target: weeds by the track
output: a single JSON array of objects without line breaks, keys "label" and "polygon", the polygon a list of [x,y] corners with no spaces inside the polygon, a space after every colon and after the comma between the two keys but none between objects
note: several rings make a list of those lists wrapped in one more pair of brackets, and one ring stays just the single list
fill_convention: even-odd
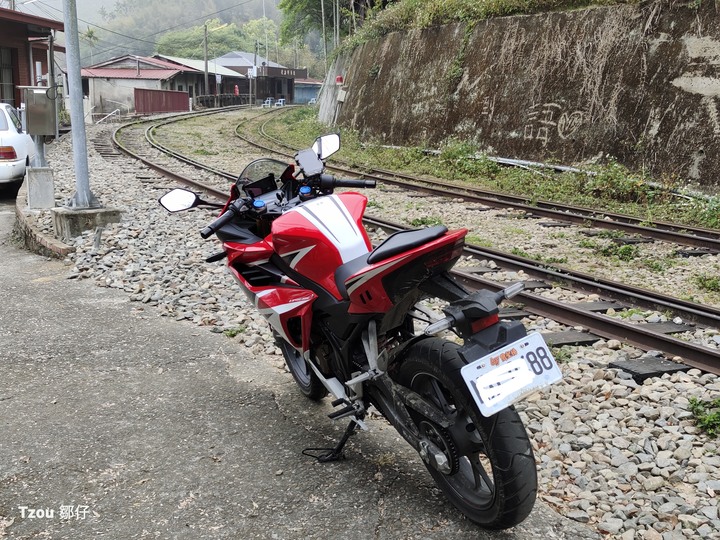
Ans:
[{"label": "weeds by the track", "polygon": [[[403,148],[388,147],[378,143],[361,141],[357,133],[347,128],[341,128],[342,148],[335,158],[353,167],[402,171],[407,174],[470,184],[477,187],[526,197],[530,201],[552,201],[595,209],[606,212],[626,214],[643,220],[649,226],[658,221],[666,221],[695,227],[720,228],[720,197],[694,197],[678,194],[681,187],[676,181],[654,179],[632,172],[615,162],[588,167],[592,175],[572,172],[558,173],[528,169],[503,167],[485,157],[477,158],[477,148],[464,142],[450,141],[441,148],[439,153],[430,153],[419,147]],[[297,148],[305,147],[314,138],[331,130],[327,126],[317,121],[316,109],[308,107],[295,109],[280,116],[265,127],[269,134]]]}]

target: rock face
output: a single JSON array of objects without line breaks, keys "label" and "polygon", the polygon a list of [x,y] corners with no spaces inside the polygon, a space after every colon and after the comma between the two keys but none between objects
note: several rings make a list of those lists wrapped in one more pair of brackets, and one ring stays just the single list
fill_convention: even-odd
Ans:
[{"label": "rock face", "polygon": [[[632,168],[649,170],[658,177],[679,177],[716,192],[720,185],[717,173],[720,168],[720,4],[699,1],[691,6],[662,1],[643,5],[627,5],[534,15],[496,18],[470,26],[463,23],[404,33],[395,33],[357,48],[351,56],[337,58],[321,96],[320,120],[353,127],[368,136],[380,138],[389,144],[436,145],[452,137],[475,143],[480,150],[506,157],[575,163],[609,155]],[[333,84],[337,75],[343,75],[344,87]]]}]

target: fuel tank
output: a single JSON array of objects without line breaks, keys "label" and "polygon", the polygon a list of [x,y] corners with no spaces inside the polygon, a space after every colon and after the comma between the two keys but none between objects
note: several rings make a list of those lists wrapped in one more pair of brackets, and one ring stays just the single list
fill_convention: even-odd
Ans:
[{"label": "fuel tank", "polygon": [[368,253],[372,248],[370,240],[362,225],[362,219],[367,203],[367,197],[355,191],[321,197],[308,201],[277,218],[272,225],[272,236],[274,249],[293,269],[319,284],[338,299],[343,298],[335,284],[334,274],[337,267],[360,256]]}]

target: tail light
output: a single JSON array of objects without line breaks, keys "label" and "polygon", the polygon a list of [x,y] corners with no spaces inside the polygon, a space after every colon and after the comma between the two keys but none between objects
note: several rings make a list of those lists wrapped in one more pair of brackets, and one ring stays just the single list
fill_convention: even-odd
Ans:
[{"label": "tail light", "polygon": [[13,146],[0,146],[0,160],[13,160],[17,159],[17,154]]},{"label": "tail light", "polygon": [[470,325],[471,330],[473,334],[491,326],[499,321],[499,316],[497,313],[490,315],[474,321]]}]

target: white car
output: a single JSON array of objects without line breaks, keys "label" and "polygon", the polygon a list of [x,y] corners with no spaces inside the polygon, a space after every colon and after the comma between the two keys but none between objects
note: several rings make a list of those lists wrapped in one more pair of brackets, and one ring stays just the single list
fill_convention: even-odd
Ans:
[{"label": "white car", "polygon": [[36,149],[32,137],[22,131],[22,123],[15,109],[7,103],[0,103],[0,184],[21,181],[24,177],[26,167],[30,165],[36,155]]}]

